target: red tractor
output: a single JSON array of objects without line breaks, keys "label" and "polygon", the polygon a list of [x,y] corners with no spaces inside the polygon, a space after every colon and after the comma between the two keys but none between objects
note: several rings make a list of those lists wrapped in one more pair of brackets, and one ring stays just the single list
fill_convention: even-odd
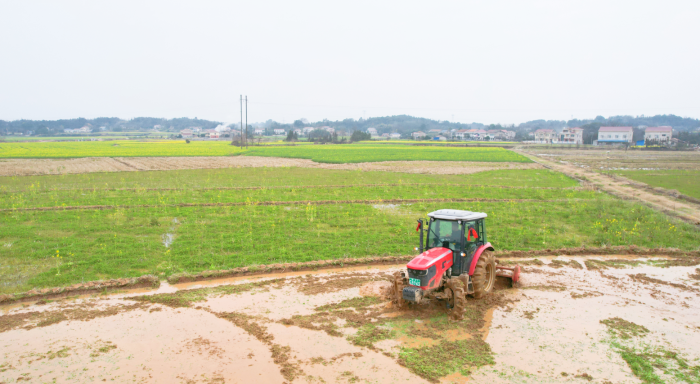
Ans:
[{"label": "red tractor", "polygon": [[[465,310],[467,294],[479,299],[492,290],[498,276],[508,278],[515,282],[519,281],[520,269],[519,265],[512,268],[497,266],[491,243],[487,242],[485,223],[486,213],[444,209],[428,213],[429,220],[419,219],[417,229],[420,233],[419,247],[414,248],[422,253],[407,264],[407,270],[398,272],[394,275],[393,288],[393,301],[400,309],[411,303],[419,304],[422,300],[433,298],[445,301],[453,319],[461,319]],[[424,227],[427,223],[427,236],[424,236]]]}]

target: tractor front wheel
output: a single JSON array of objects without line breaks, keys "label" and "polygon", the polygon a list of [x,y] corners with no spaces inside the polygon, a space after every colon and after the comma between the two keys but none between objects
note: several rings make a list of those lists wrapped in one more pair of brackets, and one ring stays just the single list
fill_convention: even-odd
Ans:
[{"label": "tractor front wheel", "polygon": [[392,294],[392,301],[398,309],[404,309],[407,305],[407,304],[403,297],[403,289],[405,286],[405,278],[401,272],[396,272],[394,275]]},{"label": "tractor front wheel", "polygon": [[496,278],[496,267],[495,258],[490,251],[484,251],[477,262],[472,279],[474,292],[473,296],[476,298],[481,298],[486,294],[492,291],[493,289]]},{"label": "tractor front wheel", "polygon": [[451,306],[451,310],[448,316],[453,320],[462,320],[466,309],[466,296],[464,287],[464,283],[458,278],[452,278],[448,283],[448,288],[451,292],[451,297],[448,304]]}]

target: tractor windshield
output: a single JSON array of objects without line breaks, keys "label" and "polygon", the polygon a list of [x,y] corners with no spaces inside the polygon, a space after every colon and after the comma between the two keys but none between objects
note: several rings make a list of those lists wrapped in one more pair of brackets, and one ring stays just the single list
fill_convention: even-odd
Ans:
[{"label": "tractor windshield", "polygon": [[459,223],[455,221],[436,219],[430,223],[428,234],[428,248],[443,247],[453,250],[460,250],[460,241],[461,231]]}]

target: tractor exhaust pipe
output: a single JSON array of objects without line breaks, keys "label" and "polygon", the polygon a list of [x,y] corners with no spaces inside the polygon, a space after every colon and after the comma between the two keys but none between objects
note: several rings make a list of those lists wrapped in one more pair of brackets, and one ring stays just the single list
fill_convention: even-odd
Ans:
[{"label": "tractor exhaust pipe", "polygon": [[418,224],[417,231],[419,230],[420,232],[419,243],[419,247],[418,249],[419,253],[423,253],[424,243],[424,236],[423,219],[419,219],[417,220]]}]

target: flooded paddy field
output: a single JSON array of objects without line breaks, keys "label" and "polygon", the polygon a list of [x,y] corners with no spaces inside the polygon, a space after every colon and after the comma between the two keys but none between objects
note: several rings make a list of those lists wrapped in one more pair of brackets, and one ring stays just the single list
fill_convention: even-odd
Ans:
[{"label": "flooded paddy field", "polygon": [[225,279],[172,285],[163,283],[158,290],[141,289],[110,294],[17,304],[0,308],[0,383],[35,382],[236,383],[391,383],[594,382],[598,383],[697,382],[700,374],[700,260],[619,256],[500,259],[501,264],[520,263],[524,269],[522,280],[514,287],[505,284],[482,300],[469,299],[463,321],[449,321],[444,303],[434,301],[398,311],[387,298],[390,276],[402,266],[364,267]]}]

